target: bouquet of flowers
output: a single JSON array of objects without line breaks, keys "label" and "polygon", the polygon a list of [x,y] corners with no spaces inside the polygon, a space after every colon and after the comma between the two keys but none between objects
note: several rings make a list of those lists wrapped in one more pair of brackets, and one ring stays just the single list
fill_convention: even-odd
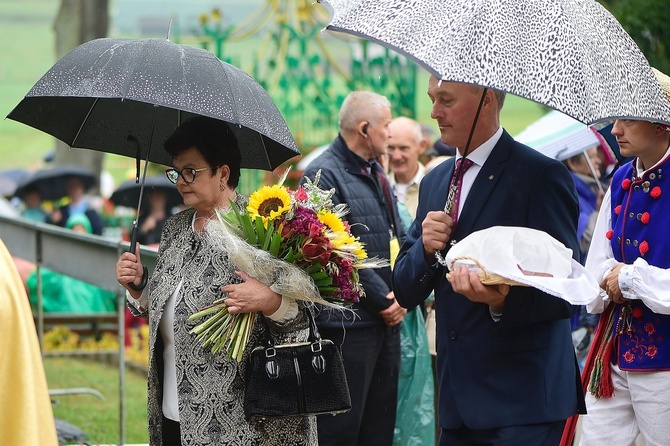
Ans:
[{"label": "bouquet of flowers", "polygon": [[[262,187],[250,195],[247,210],[240,212],[233,203],[229,210],[219,211],[220,220],[209,222],[206,233],[215,244],[228,253],[230,261],[239,269],[267,285],[280,295],[330,306],[345,306],[359,301],[365,294],[358,277],[358,269],[387,266],[389,262],[379,259],[369,259],[361,242],[352,235],[348,223],[342,218],[349,212],[346,204],[333,205],[332,196],[335,190],[325,191],[318,187],[320,171],[313,180],[293,191],[281,185],[286,176],[276,185]],[[189,321],[210,315],[212,316],[190,331],[215,354],[226,347],[228,357],[240,361],[245,347],[253,328],[254,313],[232,315],[228,313],[224,297],[191,316]]]}]

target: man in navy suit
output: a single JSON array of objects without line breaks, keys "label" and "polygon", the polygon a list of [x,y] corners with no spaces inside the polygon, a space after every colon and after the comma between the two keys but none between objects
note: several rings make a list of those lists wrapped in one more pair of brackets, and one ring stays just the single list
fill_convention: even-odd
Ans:
[{"label": "man in navy suit", "polygon": [[[569,318],[577,309],[565,301],[529,287],[482,284],[477,274],[463,267],[454,269],[449,282],[444,275],[448,271],[436,261],[435,251],[446,252],[452,244],[475,231],[494,226],[520,226],[544,231],[570,248],[578,261],[579,249],[576,233],[579,211],[574,182],[563,165],[515,141],[499,124],[505,93],[466,84],[446,82],[431,77],[427,92],[433,104],[431,115],[439,125],[442,142],[459,148],[456,157],[444,162],[423,178],[420,188],[417,215],[396,262],[392,278],[396,298],[403,307],[412,308],[424,300],[434,288],[436,299],[440,445],[557,445],[560,441],[565,419],[576,413],[584,413],[584,398],[571,338]],[[456,160],[464,155],[480,100],[483,104],[466,155],[473,164],[463,175],[456,224],[444,208]]]}]

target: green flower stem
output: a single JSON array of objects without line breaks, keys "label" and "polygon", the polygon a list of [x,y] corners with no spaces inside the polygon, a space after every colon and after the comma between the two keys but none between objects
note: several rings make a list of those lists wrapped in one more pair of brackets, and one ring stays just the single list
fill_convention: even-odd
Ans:
[{"label": "green flower stem", "polygon": [[208,319],[191,330],[191,333],[198,334],[205,333],[223,317],[228,313],[225,307]]}]

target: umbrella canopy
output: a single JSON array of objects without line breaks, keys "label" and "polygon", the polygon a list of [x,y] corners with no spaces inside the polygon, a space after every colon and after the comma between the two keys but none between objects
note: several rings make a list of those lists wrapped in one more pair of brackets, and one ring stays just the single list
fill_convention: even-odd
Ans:
[{"label": "umbrella canopy", "polygon": [[16,190],[22,181],[24,181],[30,174],[29,170],[21,169],[6,169],[0,171],[0,196],[7,197],[11,197],[15,195]]},{"label": "umbrella canopy", "polygon": [[242,157],[241,167],[270,170],[300,153],[283,117],[265,90],[249,75],[237,68],[220,60],[206,50],[172,43],[162,39],[123,39],[105,38],[90,41],[79,46],[59,60],[35,85],[7,117],[51,134],[72,147],[91,149],[143,159],[171,166],[171,157],[161,148],[164,141],[184,120],[197,115],[209,116],[229,123],[238,140]]},{"label": "umbrella canopy", "polygon": [[[176,185],[172,183],[163,175],[160,176],[149,176],[145,178],[145,193],[155,190],[161,190],[165,192],[167,198],[166,207],[167,211],[183,203],[183,200],[177,189]],[[122,183],[113,193],[110,198],[113,203],[119,206],[132,207],[137,207],[140,196],[141,185],[134,180],[129,180]],[[145,200],[142,207],[148,209],[149,205],[149,200]]]},{"label": "umbrella canopy", "polygon": [[529,146],[549,157],[562,161],[600,144],[600,140],[594,130],[582,123],[562,113],[555,111],[551,111],[530,125],[515,137],[516,140]]},{"label": "umbrella canopy", "polygon": [[332,17],[327,29],[344,32],[378,42],[415,60],[437,77],[450,81],[471,83],[508,92],[540,103],[562,112],[586,124],[591,124],[616,118],[628,118],[670,123],[670,106],[646,59],[632,39],[609,12],[594,0],[389,0],[381,1],[359,0],[318,0],[329,8]]},{"label": "umbrella canopy", "polygon": [[61,165],[50,168],[38,170],[21,182],[15,193],[16,196],[23,198],[25,192],[35,188],[40,194],[43,200],[57,200],[67,195],[67,185],[69,180],[75,178],[81,181],[86,191],[95,184],[95,176],[91,170],[76,166]]}]

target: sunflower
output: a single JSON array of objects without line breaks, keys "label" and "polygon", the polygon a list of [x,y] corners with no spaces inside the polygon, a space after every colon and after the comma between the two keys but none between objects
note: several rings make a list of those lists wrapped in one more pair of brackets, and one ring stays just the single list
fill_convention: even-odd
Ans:
[{"label": "sunflower", "polygon": [[344,223],[340,217],[336,213],[329,211],[325,210],[318,213],[318,219],[332,231],[336,233],[342,233],[346,232],[346,229]]},{"label": "sunflower", "polygon": [[318,215],[318,219],[326,226],[328,235],[331,240],[331,242],[336,249],[341,247],[349,243],[351,237],[347,230],[345,225],[341,218],[334,212],[326,210],[322,210]]},{"label": "sunflower", "polygon": [[247,210],[252,221],[258,216],[262,218],[264,226],[267,226],[268,222],[276,219],[288,211],[291,205],[291,199],[289,193],[284,186],[274,185],[272,186],[265,186],[259,189],[250,195]]}]

